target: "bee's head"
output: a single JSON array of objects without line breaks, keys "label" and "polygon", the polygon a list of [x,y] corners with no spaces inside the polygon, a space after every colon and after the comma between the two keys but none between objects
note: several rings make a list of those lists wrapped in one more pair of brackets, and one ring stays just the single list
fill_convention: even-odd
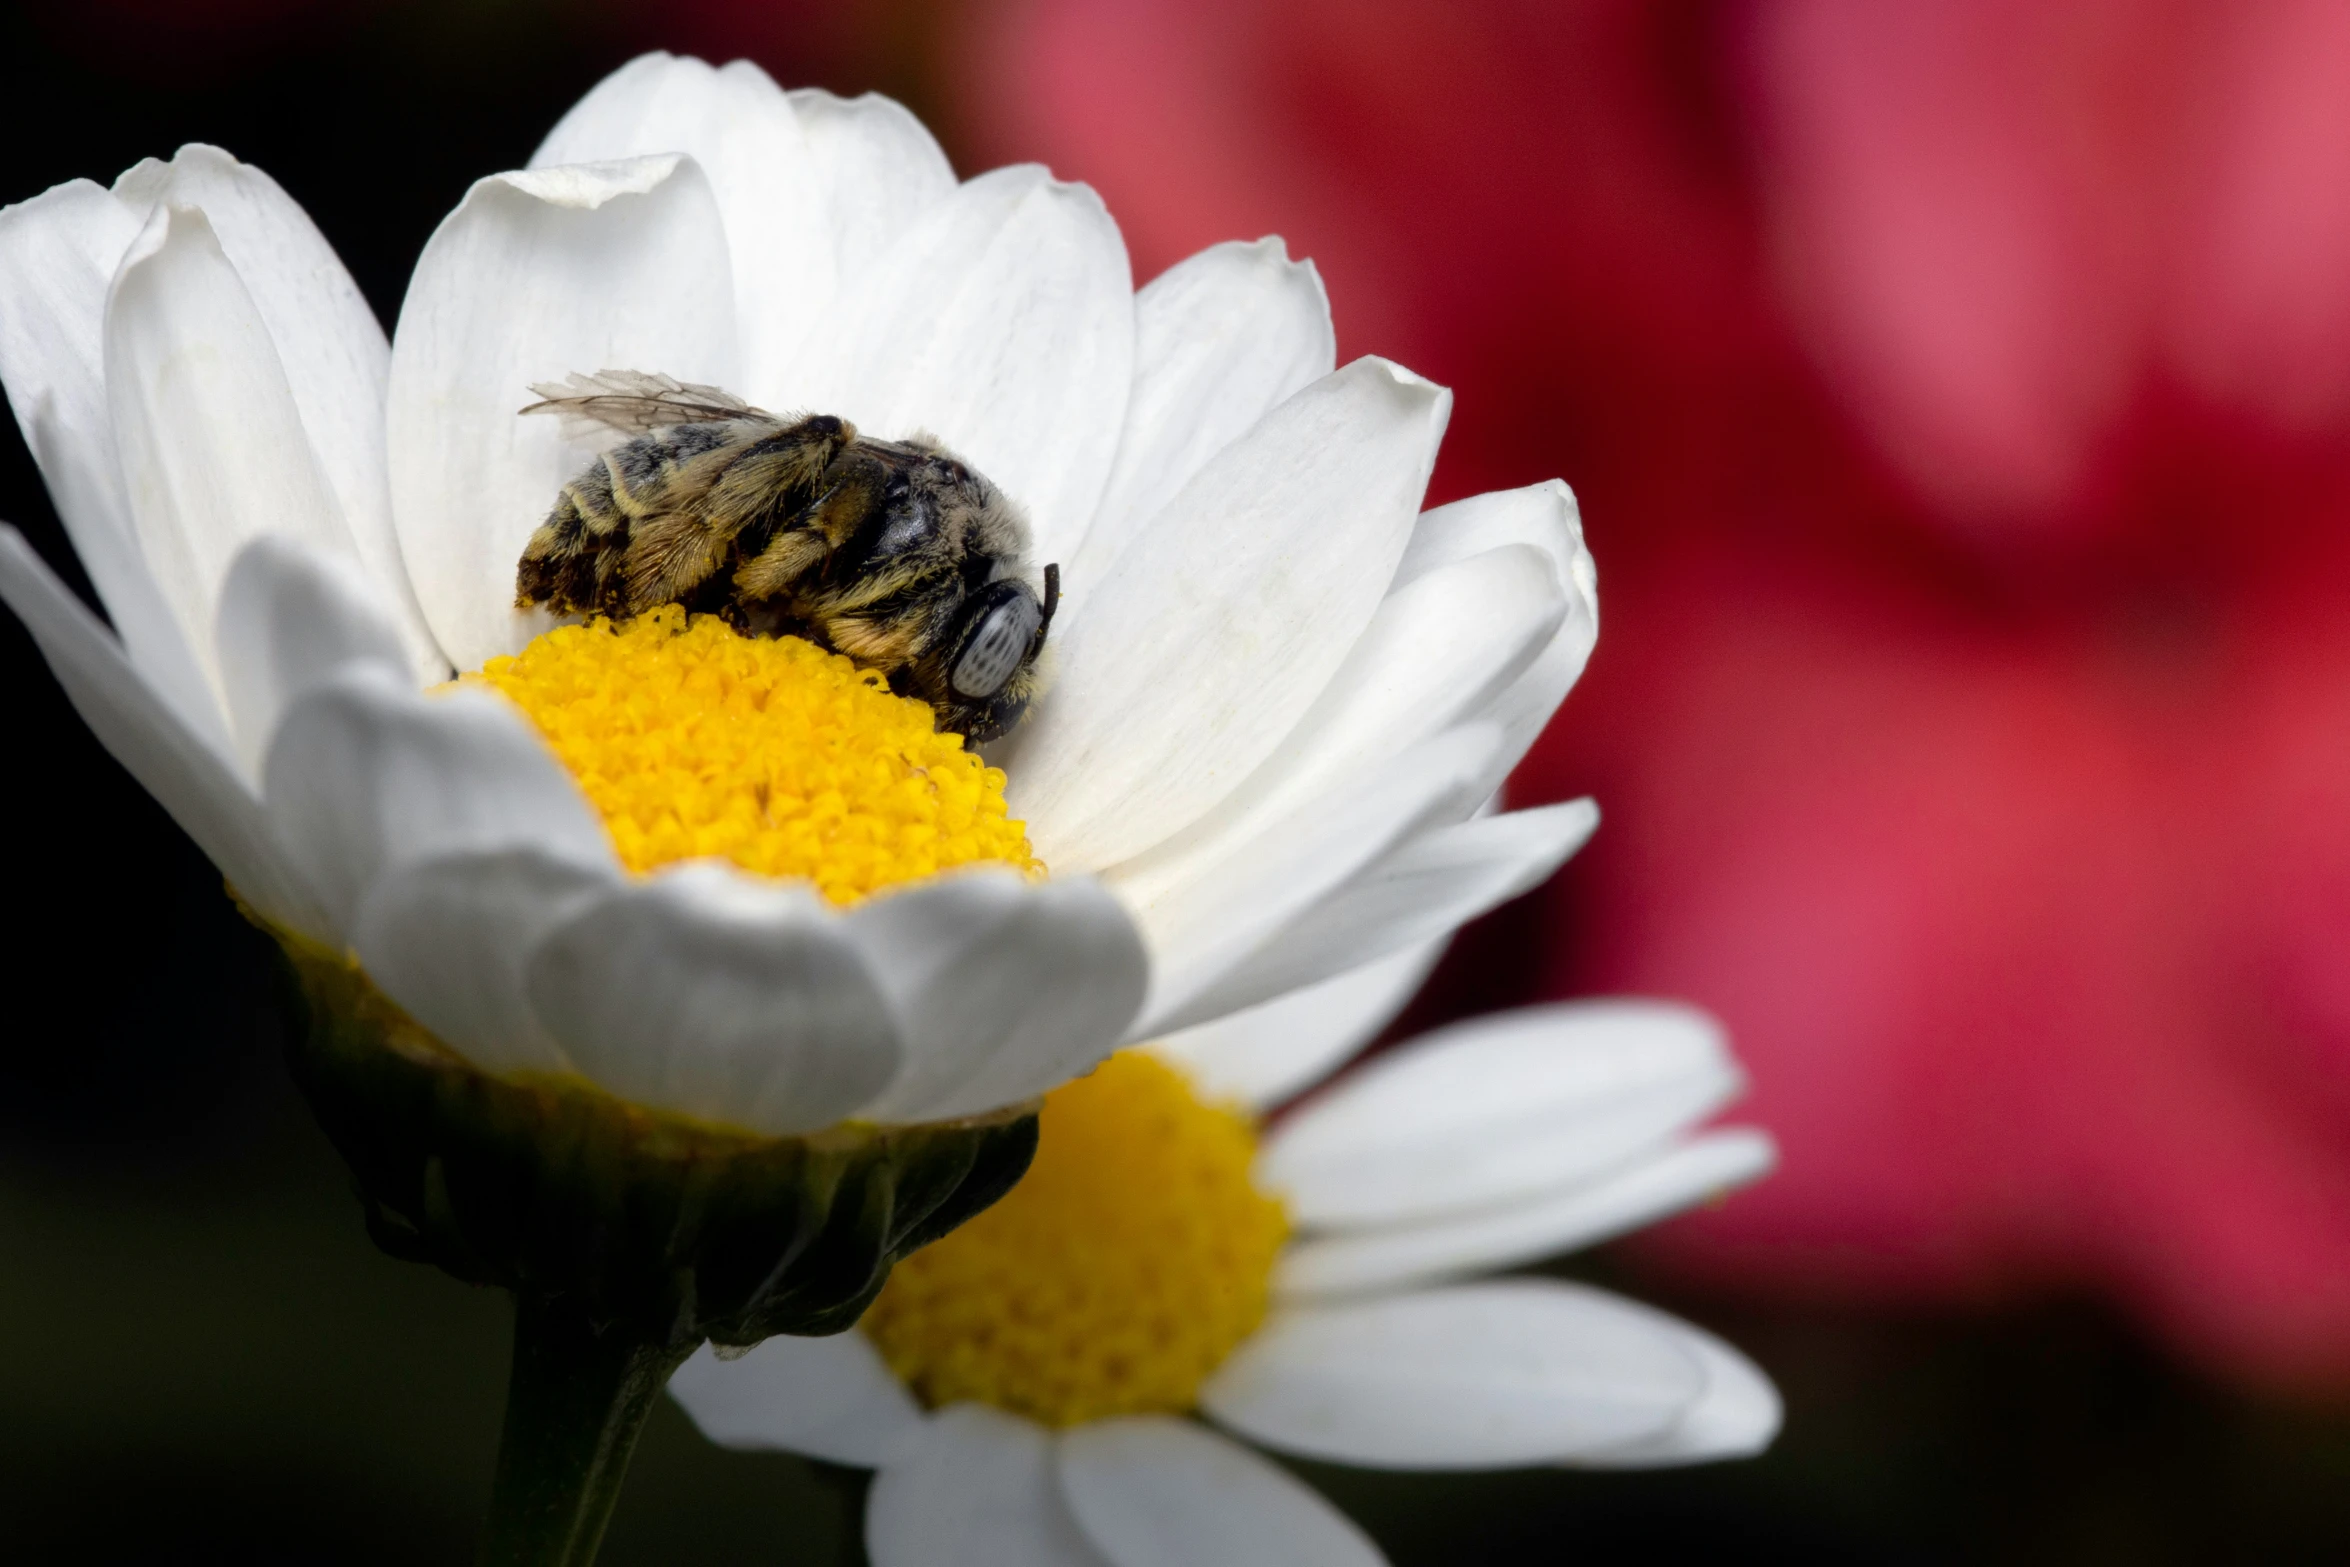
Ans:
[{"label": "bee's head", "polygon": [[1059,584],[1058,565],[1045,566],[1043,598],[1023,580],[1012,576],[989,582],[967,597],[957,619],[945,663],[948,691],[942,710],[942,727],[962,733],[974,746],[999,737],[1019,722],[1034,694],[1033,669],[1057,607]]}]

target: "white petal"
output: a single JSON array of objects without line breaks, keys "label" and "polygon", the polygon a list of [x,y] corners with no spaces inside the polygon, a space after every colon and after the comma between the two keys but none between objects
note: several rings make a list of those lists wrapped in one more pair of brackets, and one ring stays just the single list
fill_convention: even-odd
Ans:
[{"label": "white petal", "polygon": [[1385,1560],[1365,1534],[1324,1498],[1279,1468],[1187,1420],[1150,1416],[1107,1420],[1071,1429],[1057,1444],[1061,1490],[1081,1530],[1115,1567],[1381,1567]]},{"label": "white petal", "polygon": [[885,1466],[919,1432],[924,1420],[915,1402],[862,1333],[851,1331],[817,1339],[778,1334],[738,1357],[722,1360],[706,1345],[674,1373],[667,1388],[709,1440],[733,1448],[788,1451],[843,1464],[874,1468]]},{"label": "white petal", "polygon": [[1496,1467],[1554,1460],[1654,1437],[1668,1430],[1701,1396],[1707,1383],[1702,1365],[1681,1339],[1647,1313],[1600,1291],[1546,1280],[1506,1280],[1432,1290],[1359,1303],[1283,1307],[1207,1382],[1200,1402],[1216,1420],[1269,1447],[1368,1467],[1443,1469]]},{"label": "white petal", "polygon": [[1581,531],[1579,505],[1569,485],[1555,479],[1512,490],[1486,492],[1422,512],[1395,574],[1397,590],[1434,571],[1508,544],[1525,544],[1545,551],[1581,597],[1596,602],[1596,585]]},{"label": "white petal", "polygon": [[[1135,911],[1150,943],[1153,965],[1151,997],[1133,1036],[1145,1040],[1262,1001],[1279,992],[1265,990],[1228,1005],[1218,1003],[1231,973],[1254,967],[1257,952],[1299,917],[1435,821],[1449,820],[1469,807],[1498,734],[1488,727],[1471,727],[1434,740],[1398,760],[1356,794],[1317,803],[1271,827],[1186,883],[1168,887],[1129,883],[1114,874],[1106,880]],[[1297,983],[1311,983],[1358,964],[1336,964]],[[1364,953],[1365,960],[1385,955],[1391,948]]]},{"label": "white petal", "polygon": [[260,313],[201,211],[158,207],[125,258],[109,296],[105,328],[106,386],[130,514],[149,566],[210,685],[222,690],[213,634],[220,589],[230,564],[248,540],[277,533],[325,553],[355,557],[355,548],[311,444],[293,394]]},{"label": "white petal", "polygon": [[1478,714],[1515,681],[1550,642],[1564,615],[1564,598],[1545,555],[1525,545],[1506,545],[1435,570],[1387,597],[1325,690],[1278,749],[1235,793],[1183,832],[1112,870],[1122,883],[1154,885],[1188,881],[1317,800],[1340,797],[1388,767],[1397,755]]},{"label": "white petal", "polygon": [[281,925],[318,939],[332,934],[327,917],[281,849],[252,790],[217,751],[190,730],[130,664],[120,645],[56,578],[16,530],[0,523],[0,596],[25,624],[66,694],[103,746],[148,790],[258,913]]},{"label": "white petal", "polygon": [[1655,1312],[1660,1321],[1669,1324],[1704,1367],[1708,1382],[1702,1397],[1665,1433],[1652,1438],[1580,1454],[1570,1461],[1573,1467],[1611,1469],[1661,1467],[1752,1456],[1766,1449],[1779,1431],[1783,1417],[1783,1403],[1768,1377],[1740,1352],[1711,1334]]},{"label": "white petal", "polygon": [[123,256],[139,233],[140,221],[105,189],[77,180],[0,211],[0,377],[68,535],[133,664],[181,721],[224,756],[229,752],[225,716],[148,566],[129,517],[105,389],[103,326],[107,293]]},{"label": "white petal", "polygon": [[1230,794],[1274,751],[1321,694],[1378,608],[1410,531],[1450,407],[1449,393],[1384,361],[1365,358],[1311,385],[1275,409],[1175,495],[1099,584],[1069,584],[1088,601],[1058,655],[1058,677],[1018,736],[1011,763],[1013,802],[1045,859],[1066,871],[1117,864],[1174,835]]},{"label": "white petal", "polygon": [[1555,480],[1518,490],[1484,494],[1423,513],[1397,572],[1395,592],[1429,573],[1507,544],[1538,547],[1551,557],[1568,594],[1568,612],[1546,648],[1509,687],[1479,707],[1480,714],[1503,725],[1505,772],[1515,767],[1579,677],[1595,644],[1598,626],[1596,568],[1584,544],[1576,499],[1567,485]]},{"label": "white petal", "polygon": [[1661,1147],[1595,1179],[1499,1205],[1389,1226],[1308,1236],[1290,1247],[1279,1261],[1275,1287],[1288,1298],[1390,1290],[1443,1278],[1513,1267],[1592,1245],[1639,1228],[1761,1177],[1775,1162],[1775,1148],[1766,1133],[1740,1128]]},{"label": "white petal", "polygon": [[967,1404],[941,1409],[876,1477],[867,1502],[866,1547],[873,1567],[1109,1567],[1086,1542],[1062,1500],[1054,1471],[1051,1434],[1031,1423],[984,1406]]},{"label": "white petal", "polygon": [[[1540,883],[1585,842],[1598,823],[1594,804],[1581,800],[1433,828],[1393,848],[1325,896],[1185,1006],[1185,1021],[1221,1015],[1442,935]],[[1456,798],[1475,798],[1495,782],[1490,764],[1471,779]],[[1489,763],[1502,744],[1497,738],[1484,752]]]},{"label": "white petal", "polygon": [[870,92],[850,100],[813,88],[792,90],[788,96],[824,191],[824,209],[834,241],[837,277],[863,279],[919,218],[954,193],[956,182],[947,158],[919,119],[897,102]]},{"label": "white petal", "polygon": [[594,456],[590,449],[564,443],[557,419],[517,416],[534,383],[607,367],[658,372],[728,386],[737,376],[732,276],[723,224],[708,182],[692,160],[669,154],[624,162],[516,172],[479,180],[427,243],[408,291],[394,340],[388,414],[394,519],[423,611],[444,650],[461,670],[519,648],[545,621],[512,607],[516,566],[525,544],[564,484]]},{"label": "white petal", "polygon": [[1116,899],[1089,879],[1056,880],[1032,887],[1014,871],[989,869],[936,879],[870,901],[849,914],[845,926],[888,996],[907,1047],[903,1074],[861,1113],[885,1121],[945,1120],[1024,1100],[1092,1067],[1116,1045],[1141,1003],[1148,980],[1148,960],[1139,934]]},{"label": "white petal", "polygon": [[1114,455],[1132,376],[1133,304],[1127,256],[1115,225],[1090,188],[1053,181],[1041,167],[1023,166],[994,171],[965,184],[919,219],[866,275],[848,278],[838,309],[810,346],[803,373],[782,395],[786,404],[842,415],[868,434],[895,439],[926,430],[986,475],[1029,517],[1035,563],[1067,562],[1096,510]]},{"label": "white petal", "polygon": [[370,666],[357,664],[315,687],[293,705],[279,725],[265,761],[263,798],[289,856],[315,889],[341,945],[362,900],[381,878],[424,860],[458,852],[532,846],[583,866],[614,864],[602,822],[566,772],[520,714],[493,695],[471,689],[425,697]]},{"label": "white petal", "polygon": [[1715,1020],[1693,1008],[1666,1003],[1612,1001],[1541,1006],[1478,1017],[1422,1037],[1373,1060],[1287,1119],[1262,1148],[1257,1176],[1283,1195],[1304,1225],[1386,1224],[1556,1190],[1610,1170],[1710,1115],[1739,1094],[1744,1082]]},{"label": "white petal", "polygon": [[285,711],[306,692],[354,662],[372,664],[395,677],[411,673],[410,649],[386,613],[381,587],[354,561],[321,553],[290,539],[267,534],[248,543],[229,566],[222,589],[215,645],[240,756],[256,778],[269,741]]},{"label": "white petal", "polygon": [[755,879],[719,862],[690,862],[611,888],[547,935],[524,965],[532,1006],[581,1073],[628,1100],[774,1135],[797,1135],[835,1124],[872,1098],[896,1073],[901,1056],[894,1024],[866,966],[819,898],[805,885]]},{"label": "white petal", "polygon": [[1199,471],[1275,406],[1335,368],[1335,339],[1326,295],[1312,262],[1292,262],[1279,238],[1213,245],[1165,271],[1137,294],[1135,302],[1135,376],[1117,459],[1094,525],[1065,575],[1081,585],[1101,582],[1138,531]]},{"label": "white petal", "polygon": [[663,153],[687,153],[710,180],[726,232],[740,342],[739,381],[731,389],[757,403],[785,396],[785,373],[812,326],[830,311],[836,290],[835,247],[823,206],[829,182],[816,167],[790,102],[765,71],[745,60],[719,70],[697,59],[654,53],[638,57],[603,80],[563,117],[532,157],[531,167],[595,163]]},{"label": "white petal", "polygon": [[437,1037],[486,1072],[571,1072],[578,1068],[529,1002],[526,963],[548,933],[618,881],[617,868],[583,863],[533,846],[454,853],[409,864],[380,877],[356,910],[349,941],[373,982]]},{"label": "white petal", "polygon": [[199,207],[246,290],[275,349],[302,428],[384,610],[392,619],[414,673],[426,683],[447,677],[447,664],[422,622],[392,528],[385,428],[389,346],[375,315],[335,253],[305,212],[266,174],[211,146],[185,145],[170,163],[146,160],[117,179],[113,194],[134,209],[171,205]]},{"label": "white petal", "polygon": [[1447,944],[1443,939],[1381,960],[1285,996],[1154,1041],[1151,1050],[1181,1065],[1209,1099],[1236,1100],[1257,1109],[1269,1108],[1315,1082],[1379,1034],[1419,988]]},{"label": "white petal", "polygon": [[[0,375],[21,425],[33,406],[46,402],[56,408],[68,438],[110,451],[104,384],[103,324],[106,293],[123,257],[142,229],[141,217],[91,181],[77,179],[0,210],[0,340]],[[79,522],[68,517],[67,525],[78,532]]]}]

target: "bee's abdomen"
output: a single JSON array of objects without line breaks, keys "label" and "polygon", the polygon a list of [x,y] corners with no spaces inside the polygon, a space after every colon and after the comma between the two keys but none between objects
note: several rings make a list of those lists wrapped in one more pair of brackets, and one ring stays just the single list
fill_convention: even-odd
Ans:
[{"label": "bee's abdomen", "polygon": [[599,607],[627,538],[629,518],[614,499],[609,476],[600,466],[585,473],[566,486],[528,544],[517,568],[517,607],[544,604],[560,613],[581,613]]},{"label": "bee's abdomen", "polygon": [[795,493],[803,501],[840,435],[839,420],[810,420],[785,431],[765,418],[691,423],[649,432],[614,448],[567,484],[526,548],[517,568],[517,605],[543,604],[561,614],[603,613],[619,617],[690,597],[726,562],[737,535]]}]

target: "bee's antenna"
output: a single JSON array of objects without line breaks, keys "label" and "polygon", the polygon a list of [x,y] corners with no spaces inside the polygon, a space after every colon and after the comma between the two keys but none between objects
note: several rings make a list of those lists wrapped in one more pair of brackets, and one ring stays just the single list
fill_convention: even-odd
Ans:
[{"label": "bee's antenna", "polygon": [[1058,563],[1046,565],[1043,569],[1044,587],[1042,610],[1042,620],[1039,626],[1038,635],[1040,640],[1052,621],[1060,594],[1060,580]]}]

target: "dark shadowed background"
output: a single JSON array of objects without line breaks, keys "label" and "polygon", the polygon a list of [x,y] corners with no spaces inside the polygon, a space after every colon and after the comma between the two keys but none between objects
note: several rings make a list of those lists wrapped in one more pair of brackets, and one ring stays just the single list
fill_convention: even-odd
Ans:
[{"label": "dark shadowed background", "polygon": [[[2133,522],[2167,476],[2224,502],[2234,470],[2208,449],[2248,440],[2279,479],[2254,509],[2309,511],[2331,475],[2330,437],[2197,436],[2205,404],[2164,393],[2139,444],[2206,454],[2147,478],[2107,441],[2087,492],[2011,422],[1907,388],[1860,323],[1798,352],[1800,310],[1752,282],[1800,240],[1843,290],[1916,273],[1918,245],[1835,250],[1903,188],[1838,152],[1926,46],[1897,39],[1857,63],[1753,6],[1577,7],[1566,30],[1508,5],[1429,44],[1407,7],[1278,7],[1289,29],[1146,5],[1131,37],[1088,5],[643,6],[523,0],[322,6],[275,0],[197,7],[94,0],[0,19],[1,202],[203,139],[267,169],[310,211],[389,325],[417,250],[476,175],[520,163],[559,113],[605,71],[649,45],[754,55],[785,83],[892,91],[933,121],[963,171],[1028,155],[1101,182],[1146,275],[1198,242],[1280,228],[1325,267],[1347,352],[1386,351],[1460,387],[1445,493],[1563,474],[1583,492],[1610,613],[1592,678],[1522,782],[1535,795],[1599,790],[1611,822],[1589,866],[1464,936],[1412,1021],[1618,982],[1691,994],[1726,1013],[1759,1080],[1753,1116],[1781,1130],[1798,1194],[1869,1179],[1804,1090],[1830,1094],[1841,1058],[1771,1053],[1788,1008],[1676,955],[1710,931],[1736,949],[1744,916],[1690,900],[1709,863],[1756,878],[1737,831],[1686,798],[1795,787],[1781,762],[1687,740],[1793,706],[1821,665],[1913,664],[1920,601],[1960,645],[2061,640],[2062,608],[2124,579],[2122,653],[2172,669],[2181,599],[2159,564],[2177,524]],[[0,1038],[0,1527],[10,1561],[111,1564],[213,1552],[246,1561],[465,1561],[486,1495],[507,1353],[504,1299],[379,1256],[277,1059],[288,1020],[266,942],[241,923],[209,865],[83,731],[13,620],[0,622],[13,935],[0,962],[13,1019]],[[1574,1265],[1683,1313],[1747,1348],[1788,1397],[1787,1433],[1763,1461],[1662,1474],[1391,1477],[1300,1465],[1401,1563],[1643,1561],[1707,1550],[1813,1563],[2338,1561],[2350,1548],[2350,1420],[2314,1329],[2273,1355],[2263,1331],[2173,1311],[2089,1258],[2098,1228],[2052,1229],[2055,1262],[2004,1268],[1962,1236],[1941,1271],[1912,1265],[1940,1234],[1924,1198],[1883,1233],[1831,1212]],[[650,1429],[606,1562],[855,1562],[856,1478],[793,1459],[710,1448],[666,1405]],[[1824,653],[1783,627],[1743,644],[1706,631],[1701,610],[1767,592],[1723,539],[1819,562],[1796,624],[1838,628]],[[0,432],[0,510],[85,591],[14,426]],[[1893,1008],[1826,1019],[1891,1059],[1956,1023]],[[1949,990],[1994,994],[2017,970],[1960,943],[1939,952]],[[1914,133],[1930,170],[1993,158],[1938,122]],[[1899,685],[1861,720],[1802,697],[1813,726],[1887,725]],[[2107,63],[2041,83],[2056,96],[2136,70]],[[2161,1233],[2166,1185],[2112,1225]],[[2011,543],[2051,519],[2083,519],[2061,548]],[[2001,773],[1985,811],[2048,792]],[[1901,822],[1853,809],[1844,830],[1899,834]],[[1981,495],[1980,474],[2026,474],[2019,492]],[[1930,364],[1977,375],[1965,338]],[[1865,771],[1869,748],[1828,746],[1829,764]],[[1891,401],[1895,437],[1848,411]],[[2028,671],[1989,704],[2038,702]],[[2040,169],[2029,124],[2008,162]],[[2202,1268],[2202,1288],[2227,1294],[2225,1260]],[[1952,230],[1996,237],[1997,210]],[[1640,901],[1649,868],[1673,893]]]}]

